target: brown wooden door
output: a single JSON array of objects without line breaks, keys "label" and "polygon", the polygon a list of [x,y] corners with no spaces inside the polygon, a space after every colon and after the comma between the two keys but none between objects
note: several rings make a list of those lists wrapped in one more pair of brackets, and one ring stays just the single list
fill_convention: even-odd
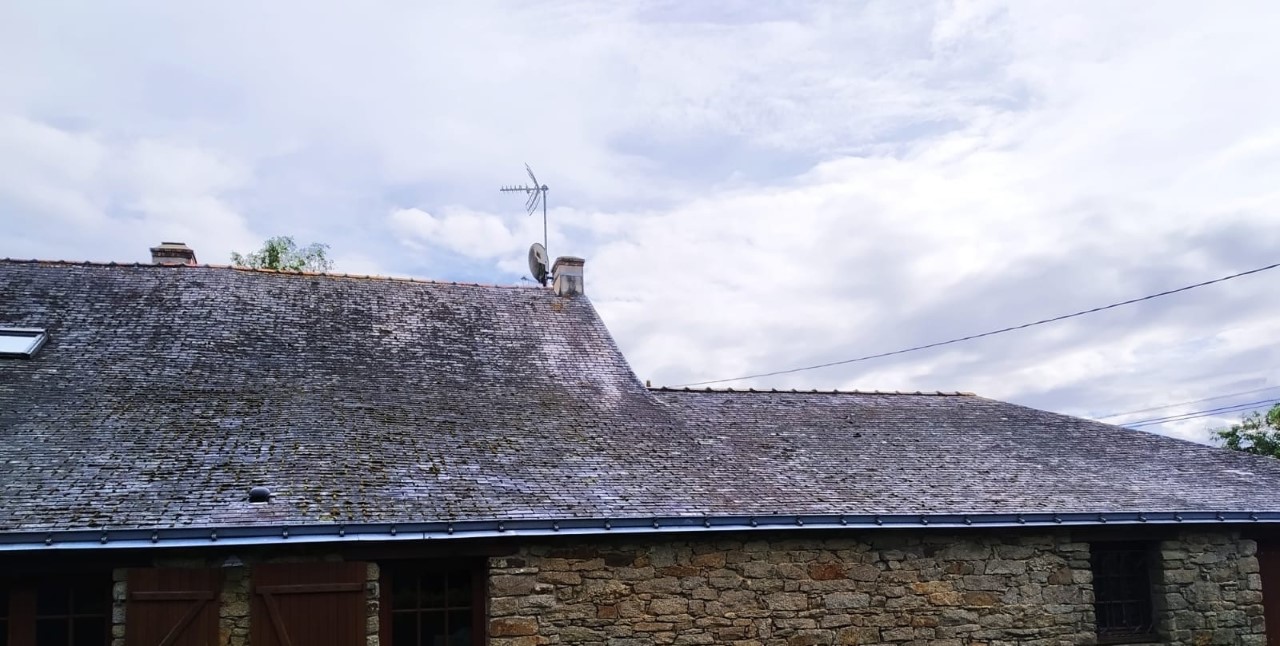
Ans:
[{"label": "brown wooden door", "polygon": [[1258,554],[1261,572],[1265,623],[1267,632],[1268,646],[1280,646],[1280,541],[1274,540],[1267,542],[1260,542]]},{"label": "brown wooden door", "polygon": [[220,571],[212,569],[140,568],[128,570],[125,640],[126,646],[216,646],[219,634],[218,622]]},{"label": "brown wooden door", "polygon": [[318,562],[308,563],[263,564],[254,567],[251,576],[252,593],[250,641],[254,646],[362,646],[366,643],[365,588],[367,565],[362,562]]}]

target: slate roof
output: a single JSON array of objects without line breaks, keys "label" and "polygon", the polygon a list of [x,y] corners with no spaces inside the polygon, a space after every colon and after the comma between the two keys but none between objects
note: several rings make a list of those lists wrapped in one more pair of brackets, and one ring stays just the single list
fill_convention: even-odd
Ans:
[{"label": "slate roof", "polygon": [[[0,261],[0,326],[48,328],[51,338],[33,360],[0,359],[0,533],[74,529],[307,525],[351,523],[771,514],[1059,512],[1279,510],[1280,463],[962,394],[693,392],[648,390],[637,380],[586,297],[563,299],[540,287],[503,287],[201,267]],[[276,494],[268,506],[247,503],[247,491],[264,484]]]},{"label": "slate roof", "polygon": [[712,392],[658,390],[654,394],[683,418],[691,431],[738,457],[738,475],[783,508],[806,497],[808,505],[854,513],[918,514],[1175,512],[1180,511],[1279,511],[1280,460],[1244,454],[961,393],[876,393]]}]

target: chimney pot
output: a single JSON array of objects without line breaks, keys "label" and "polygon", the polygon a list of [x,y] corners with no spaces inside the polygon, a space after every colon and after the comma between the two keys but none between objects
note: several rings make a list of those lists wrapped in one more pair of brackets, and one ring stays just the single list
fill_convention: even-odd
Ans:
[{"label": "chimney pot", "polygon": [[569,256],[556,258],[552,268],[553,282],[553,290],[557,296],[571,297],[584,294],[584,284],[583,269],[585,261],[581,258]]},{"label": "chimney pot", "polygon": [[160,265],[185,265],[192,266],[197,264],[195,252],[184,243],[180,242],[162,242],[158,246],[150,248],[153,264]]}]

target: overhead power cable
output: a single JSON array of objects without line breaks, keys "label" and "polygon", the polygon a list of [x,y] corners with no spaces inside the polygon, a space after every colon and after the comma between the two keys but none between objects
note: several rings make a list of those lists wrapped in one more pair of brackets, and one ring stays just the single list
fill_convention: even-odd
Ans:
[{"label": "overhead power cable", "polygon": [[1124,426],[1146,426],[1176,422],[1205,417],[1252,410],[1262,408],[1273,404],[1278,400],[1271,400],[1262,402],[1253,402],[1231,406],[1190,412],[1185,414],[1127,424]]},{"label": "overhead power cable", "polygon": [[1069,319],[1183,292],[1274,269],[1280,267],[1280,263],[1274,263],[1269,265],[1177,288],[1119,302],[981,333],[892,351],[866,355],[849,359],[737,377],[680,384],[673,386],[677,388],[699,386],[795,373],[871,360],[954,344]]},{"label": "overhead power cable", "polygon": [[1188,420],[1234,412],[1246,411],[1272,405],[1280,402],[1276,399],[1270,399],[1223,407],[1189,412],[1183,414],[1151,419],[1122,424],[1126,427],[1133,428]]},{"label": "overhead power cable", "polygon": [[1241,411],[1249,411],[1249,409],[1270,406],[1270,404],[1275,403],[1275,399],[1266,399],[1259,402],[1251,402],[1216,408],[1207,408],[1202,411],[1195,411],[1177,414],[1170,414],[1170,416],[1152,418],[1152,420],[1140,420],[1123,426],[1148,426],[1157,423],[1179,422],[1185,420],[1193,420],[1198,417],[1208,417],[1212,414],[1233,413]]},{"label": "overhead power cable", "polygon": [[1274,400],[1262,400],[1260,401],[1242,403],[1202,410],[1181,413],[1154,418],[1139,420],[1125,425],[1140,425],[1160,423],[1164,423],[1170,421],[1176,421],[1180,418],[1188,416],[1193,416],[1201,414],[1210,414],[1226,412],[1233,412],[1238,409],[1245,409],[1266,404]]},{"label": "overhead power cable", "polygon": [[1102,420],[1127,415],[1153,411],[1180,406],[1188,405],[1229,398],[1249,394],[1254,394],[1271,390],[1280,389],[1280,385],[1232,393],[1194,400],[1168,404],[1153,407],[1122,412],[1096,417],[1093,419]]}]

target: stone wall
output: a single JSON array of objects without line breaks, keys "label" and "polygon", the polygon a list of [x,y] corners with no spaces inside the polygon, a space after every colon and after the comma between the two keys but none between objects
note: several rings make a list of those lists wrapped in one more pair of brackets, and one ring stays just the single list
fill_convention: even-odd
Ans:
[{"label": "stone wall", "polygon": [[248,567],[240,566],[223,568],[224,573],[219,598],[219,646],[246,646],[249,641],[250,628],[251,584]]},{"label": "stone wall", "polygon": [[524,549],[519,555],[491,560],[490,642],[491,646],[533,646],[539,644],[610,644],[614,646],[712,644],[808,646],[822,644],[929,644],[940,646],[1023,644],[1030,646],[1093,643],[1093,616],[1087,544],[1072,542],[1065,535],[977,536],[958,541],[955,536],[883,532],[858,539],[704,540],[569,547],[541,546]]},{"label": "stone wall", "polygon": [[1262,585],[1255,541],[1241,539],[1237,534],[1211,533],[1188,533],[1173,541],[1164,541],[1159,544],[1160,566],[1155,577],[1155,604],[1162,635],[1171,643],[1204,646],[1224,644],[1239,644],[1245,646],[1264,646],[1266,642],[1262,601]]},{"label": "stone wall", "polygon": [[117,568],[112,571],[112,621],[111,646],[125,646],[125,622],[127,595],[127,569]]},{"label": "stone wall", "polygon": [[[856,538],[726,540],[707,537],[629,543],[551,544],[524,547],[516,555],[490,559],[490,646],[534,646],[544,644],[608,644],[614,646],[710,644],[802,646],[833,644],[967,646],[1062,646],[1096,644],[1089,545],[1064,531],[1047,534],[953,534],[893,532],[866,533]],[[1165,645],[1263,646],[1262,605],[1254,543],[1233,534],[1190,534],[1157,543],[1156,615]]]},{"label": "stone wall", "polygon": [[[740,646],[892,645],[925,646],[1065,646],[1095,644],[1090,544],[1071,532],[963,533],[882,530],[837,538],[828,533],[807,538],[773,534],[637,537],[631,540],[582,539],[519,545],[507,556],[488,558],[490,646],[535,646],[557,644],[627,646],[717,644]],[[1154,542],[1153,599],[1162,643],[1179,646],[1266,646],[1256,543],[1229,532],[1200,532]],[[222,558],[158,560],[161,567],[220,567],[224,576],[219,602],[220,646],[247,646],[249,637],[249,571],[255,560],[229,568]],[[379,566],[370,562],[366,584],[367,646],[379,645]],[[113,646],[123,646],[127,571],[120,568],[114,574]],[[337,554],[279,560],[326,560],[342,558]]]}]

